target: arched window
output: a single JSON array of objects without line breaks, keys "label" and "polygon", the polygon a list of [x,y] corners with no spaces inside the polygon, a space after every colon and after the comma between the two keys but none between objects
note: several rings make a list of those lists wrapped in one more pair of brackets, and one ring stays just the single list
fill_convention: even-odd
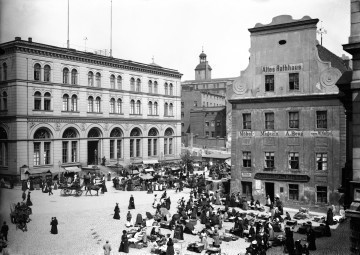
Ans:
[{"label": "arched window", "polygon": [[168,116],[168,103],[165,103],[164,106],[164,116]]},{"label": "arched window", "polygon": [[40,92],[38,91],[37,90],[34,94],[34,110],[41,110],[41,99],[42,101],[41,96],[42,96]]},{"label": "arched window", "polygon": [[148,93],[152,93],[152,82],[150,79],[148,82]]},{"label": "arched window", "polygon": [[68,94],[64,94],[63,97],[63,106],[62,110],[65,111],[69,111],[69,96]]},{"label": "arched window", "polygon": [[96,85],[97,87],[101,87],[101,75],[98,71],[96,74]]},{"label": "arched window", "polygon": [[115,113],[115,100],[116,99],[112,98],[110,100],[110,113]]},{"label": "arched window", "polygon": [[65,67],[63,70],[63,82],[64,84],[68,84],[69,82],[69,69]]},{"label": "arched window", "polygon": [[169,105],[169,116],[173,116],[173,105],[171,102]]},{"label": "arched window", "polygon": [[148,156],[157,156],[158,154],[158,148],[157,150],[158,144],[158,140],[157,135],[158,137],[158,133],[157,129],[153,128],[151,128],[148,133],[149,138],[148,139]]},{"label": "arched window", "polygon": [[62,161],[63,163],[72,162],[77,162],[78,160],[78,145],[79,141],[76,139],[78,138],[77,131],[73,128],[67,128],[64,132],[62,138],[63,138],[62,145]]},{"label": "arched window", "polygon": [[132,100],[130,102],[130,114],[135,114],[135,102],[136,101]]},{"label": "arched window", "polygon": [[141,91],[141,80],[138,78],[136,82],[136,91],[139,92]]},{"label": "arched window", "polygon": [[8,166],[8,138],[6,130],[4,128],[0,127],[0,166],[4,167]]},{"label": "arched window", "polygon": [[117,101],[117,112],[118,114],[122,114],[122,100],[119,98]]},{"label": "arched window", "polygon": [[142,135],[140,130],[137,128],[133,128],[130,134],[130,157],[140,157],[141,155],[141,140],[140,136]]},{"label": "arched window", "polygon": [[50,79],[51,69],[49,65],[45,65],[44,68],[44,81],[50,81]]},{"label": "arched window", "polygon": [[78,83],[77,79],[78,81],[78,74],[76,69],[72,69],[71,74],[71,83],[72,85],[76,85]]},{"label": "arched window", "polygon": [[165,95],[168,95],[168,85],[166,82],[164,85],[165,93]]},{"label": "arched window", "polygon": [[101,137],[101,134],[98,128],[93,128],[89,131],[88,136],[88,138],[92,138]]},{"label": "arched window", "polygon": [[[123,134],[120,128],[115,128],[111,131],[110,136],[110,159],[118,159],[122,158],[122,151],[123,141],[122,143],[123,138]],[[115,153],[116,151],[116,155]]]},{"label": "arched window", "polygon": [[34,65],[34,80],[35,80],[39,81],[41,76],[41,65],[37,63]]},{"label": "arched window", "polygon": [[94,112],[94,100],[92,96],[89,96],[88,99],[88,112]]},{"label": "arched window", "polygon": [[94,77],[93,72],[89,71],[88,76],[88,86],[89,86],[93,87],[94,85]]},{"label": "arched window", "polygon": [[157,94],[158,92],[158,85],[157,81],[154,81],[154,93]]},{"label": "arched window", "polygon": [[0,105],[0,109],[6,111],[8,108],[7,97],[7,93],[4,91],[2,94],[2,104]]},{"label": "arched window", "polygon": [[141,101],[139,100],[137,100],[136,105],[136,114],[140,115],[141,113]]},{"label": "arched window", "polygon": [[165,131],[164,144],[164,155],[169,155],[173,154],[173,137],[172,139],[173,134],[173,130],[171,128],[167,128]]},{"label": "arched window", "polygon": [[171,91],[169,91],[171,96],[173,96],[173,85],[171,82],[169,85],[169,90]]},{"label": "arched window", "polygon": [[33,150],[34,150],[33,159],[34,166],[41,165],[46,165],[51,164],[51,136],[50,132],[46,129],[45,128],[41,128],[36,131],[34,135]]},{"label": "arched window", "polygon": [[46,111],[50,111],[51,109],[51,94],[48,92],[47,91],[44,95],[44,110]]},{"label": "arched window", "polygon": [[110,77],[110,85],[112,89],[115,89],[115,77],[116,76],[112,75]]},{"label": "arched window", "polygon": [[2,77],[4,81],[7,80],[7,64],[5,63],[3,63],[2,70],[3,68],[2,72],[3,70],[2,76],[4,77]]},{"label": "arched window", "polygon": [[158,113],[158,103],[156,102],[154,102],[154,113],[153,111],[154,115],[156,115],[157,117]]},{"label": "arched window", "polygon": [[101,113],[101,98],[100,97],[96,97],[95,104],[95,111],[99,113],[100,111]]},{"label": "arched window", "polygon": [[149,101],[148,104],[148,115],[153,115],[152,108],[153,108],[152,105],[153,105],[151,101]]},{"label": "arched window", "polygon": [[117,88],[120,90],[122,90],[122,77],[119,75],[117,78]]},{"label": "arched window", "polygon": [[78,101],[77,95],[72,95],[71,102],[71,111],[77,111],[78,109],[78,105],[77,101]]},{"label": "arched window", "polygon": [[131,91],[135,91],[135,80],[136,79],[132,78],[130,80],[130,89]]}]

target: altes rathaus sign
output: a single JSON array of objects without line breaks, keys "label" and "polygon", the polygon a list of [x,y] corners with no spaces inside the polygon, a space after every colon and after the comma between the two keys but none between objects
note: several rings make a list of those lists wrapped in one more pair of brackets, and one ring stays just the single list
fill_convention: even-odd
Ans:
[{"label": "altes rathaus sign", "polygon": [[299,64],[286,64],[278,65],[262,66],[261,70],[262,70],[263,73],[267,73],[284,72],[301,71],[303,68],[303,64],[301,63],[297,63]]}]

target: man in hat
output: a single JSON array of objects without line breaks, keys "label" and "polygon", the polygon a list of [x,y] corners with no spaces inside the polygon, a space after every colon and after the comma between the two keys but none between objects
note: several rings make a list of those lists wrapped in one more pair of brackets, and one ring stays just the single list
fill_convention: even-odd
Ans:
[{"label": "man in hat", "polygon": [[107,240],[103,247],[104,251],[104,255],[110,255],[110,253],[112,249],[110,245],[108,240]]}]

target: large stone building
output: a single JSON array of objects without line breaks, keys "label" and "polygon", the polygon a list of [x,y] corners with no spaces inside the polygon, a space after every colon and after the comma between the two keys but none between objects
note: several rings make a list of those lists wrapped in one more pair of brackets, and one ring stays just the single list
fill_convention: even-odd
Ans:
[{"label": "large stone building", "polygon": [[76,166],[85,166],[99,163],[104,156],[107,160],[107,164],[119,163],[126,164],[133,162],[167,160],[178,158],[181,151],[181,121],[180,113],[181,89],[180,84],[181,74],[176,70],[164,68],[154,64],[144,64],[75,50],[37,43],[31,40],[25,41],[18,37],[13,41],[0,44],[2,52],[0,56],[1,76],[0,88],[1,98],[1,113],[0,132],[1,136],[0,171],[1,175],[19,175],[22,165],[28,166],[30,173],[50,171],[58,171],[61,167]]},{"label": "large stone building", "polygon": [[286,204],[297,203],[326,205],[325,204],[338,204],[339,194],[338,189],[342,182],[342,170],[346,162],[346,117],[340,94],[336,84],[339,79],[348,69],[344,61],[319,44],[316,38],[316,25],[319,21],[306,16],[299,20],[295,20],[290,16],[284,15],[273,18],[270,24],[256,24],[254,28],[249,29],[251,36],[250,60],[249,65],[234,82],[232,95],[229,101],[232,105],[232,191],[242,193],[264,202],[267,194],[273,199],[277,193]]}]

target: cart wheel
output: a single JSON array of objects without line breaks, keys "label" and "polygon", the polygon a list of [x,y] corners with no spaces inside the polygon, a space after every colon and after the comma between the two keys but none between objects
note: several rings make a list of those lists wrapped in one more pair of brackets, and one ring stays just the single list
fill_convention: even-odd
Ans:
[{"label": "cart wheel", "polygon": [[64,194],[66,195],[70,195],[72,191],[71,190],[66,188],[65,190],[64,188]]},{"label": "cart wheel", "polygon": [[77,190],[76,193],[77,196],[81,196],[83,192],[82,190]]}]

